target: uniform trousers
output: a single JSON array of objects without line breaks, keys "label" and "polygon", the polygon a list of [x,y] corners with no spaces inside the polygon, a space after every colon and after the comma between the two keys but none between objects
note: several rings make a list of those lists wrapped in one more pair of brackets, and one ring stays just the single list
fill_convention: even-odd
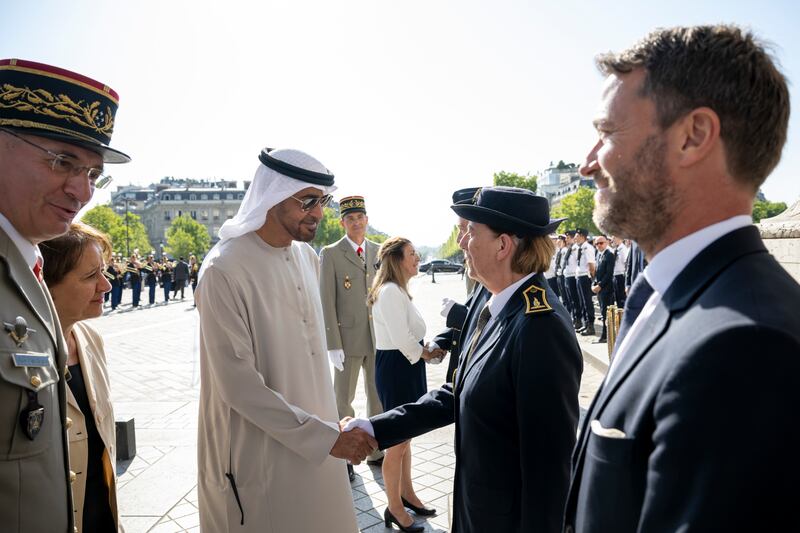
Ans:
[{"label": "uniform trousers", "polygon": [[131,281],[132,299],[132,307],[138,307],[140,299],[141,293],[141,281]]},{"label": "uniform trousers", "polygon": [[557,275],[557,282],[559,289],[560,299],[567,310],[572,316],[572,301],[566,287],[566,284],[564,275]]},{"label": "uniform trousers", "polygon": [[[383,412],[376,385],[375,374],[375,352],[365,357],[355,357],[345,356],[342,371],[334,370],[334,387],[338,414],[340,419],[347,416],[354,417],[355,413],[352,404],[354,400],[360,372],[363,367],[364,374],[364,385],[367,398],[367,416],[372,417]],[[378,449],[367,458],[373,460],[380,458],[383,454]]]},{"label": "uniform trousers", "polygon": [[169,294],[171,290],[171,280],[167,279],[163,280],[164,300],[166,302],[168,302],[170,298]]},{"label": "uniform trousers", "polygon": [[575,323],[581,320],[580,315],[580,309],[581,309],[576,278],[573,276],[565,276],[565,285],[571,304],[570,313]]},{"label": "uniform trousers", "polygon": [[591,285],[591,278],[587,275],[577,276],[576,281],[579,303],[580,312],[578,318],[583,321],[584,326],[589,326],[594,324],[595,317],[594,306],[592,298]]},{"label": "uniform trousers", "polygon": [[554,277],[547,278],[548,283],[555,294],[561,298],[560,291],[560,289],[558,285],[558,280],[556,276],[552,276]]},{"label": "uniform trousers", "polygon": [[156,285],[157,284],[153,283],[148,285],[149,291],[148,295],[149,299],[149,304],[152,305],[155,303],[156,293]]},{"label": "uniform trousers", "polygon": [[624,308],[625,303],[626,299],[625,288],[625,274],[615,274],[613,280],[615,301],[617,306],[621,309]]}]

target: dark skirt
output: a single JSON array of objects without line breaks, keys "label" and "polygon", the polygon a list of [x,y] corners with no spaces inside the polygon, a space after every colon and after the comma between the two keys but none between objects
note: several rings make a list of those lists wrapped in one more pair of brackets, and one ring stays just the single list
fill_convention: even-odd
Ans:
[{"label": "dark skirt", "polygon": [[377,391],[384,411],[388,410],[401,405],[415,402],[427,392],[426,363],[420,358],[413,366],[400,350],[383,350],[377,349],[376,354],[375,378]]}]

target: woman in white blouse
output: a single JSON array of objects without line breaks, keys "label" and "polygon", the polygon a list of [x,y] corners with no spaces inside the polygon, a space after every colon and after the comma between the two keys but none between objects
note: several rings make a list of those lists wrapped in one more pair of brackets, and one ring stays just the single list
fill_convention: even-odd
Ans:
[{"label": "woman in white blouse", "polygon": [[[427,392],[425,361],[441,355],[441,350],[429,351],[422,345],[426,329],[423,318],[412,302],[407,289],[408,280],[418,273],[419,257],[410,241],[400,237],[393,237],[383,243],[378,254],[379,267],[367,303],[372,306],[372,312],[376,342],[376,365],[375,376],[377,389],[384,410],[415,401]],[[424,507],[414,491],[411,479],[411,457],[409,440],[386,450],[382,470],[388,504],[384,514],[385,524],[389,528],[393,522],[403,531],[423,531],[423,527],[416,524],[405,508],[413,510],[419,516],[429,516],[435,514],[435,510]]]}]

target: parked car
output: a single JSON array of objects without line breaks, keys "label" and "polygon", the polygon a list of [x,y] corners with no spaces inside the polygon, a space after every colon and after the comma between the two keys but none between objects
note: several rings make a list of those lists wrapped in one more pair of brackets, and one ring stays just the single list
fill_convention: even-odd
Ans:
[{"label": "parked car", "polygon": [[463,265],[458,263],[452,262],[448,260],[437,259],[424,263],[419,266],[419,271],[429,273],[433,271],[438,272],[456,272],[460,273],[463,269]]}]

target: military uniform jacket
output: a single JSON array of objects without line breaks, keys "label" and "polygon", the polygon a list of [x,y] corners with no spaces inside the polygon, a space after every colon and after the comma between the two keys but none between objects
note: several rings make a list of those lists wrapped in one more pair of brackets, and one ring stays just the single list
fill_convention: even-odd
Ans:
[{"label": "military uniform jacket", "polygon": [[578,419],[578,391],[582,368],[582,356],[573,332],[569,316],[541,274],[537,274],[519,288],[484,333],[469,360],[462,355],[454,383],[429,392],[414,404],[408,404],[371,418],[376,437],[382,449],[455,421],[455,470],[452,533],[482,533],[497,531],[508,533],[559,532],[569,478],[569,465]]},{"label": "military uniform jacket", "polygon": [[[5,533],[73,533],[73,519],[67,437],[65,427],[67,403],[64,373],[67,357],[62,334],[54,306],[45,285],[39,283],[12,240],[0,228],[0,321],[14,325],[16,317],[22,317],[32,331],[20,346],[4,328],[0,333],[0,460],[0,528]],[[30,440],[21,426],[21,416],[30,405],[31,396],[44,408],[44,415],[35,440]],[[25,417],[33,426],[37,420]]]},{"label": "military uniform jacket", "polygon": [[375,264],[379,245],[365,239],[365,252],[366,264],[360,259],[345,236],[344,237],[335,243],[323,248],[320,254],[320,288],[324,317],[328,350],[342,349],[347,357],[364,357],[375,352],[375,340],[371,312],[366,303],[368,290],[372,284],[376,273]]},{"label": "military uniform jacket", "polygon": [[572,483],[566,510],[565,532],[628,532],[783,531],[796,530],[797,481],[800,476],[800,429],[796,421],[796,383],[800,370],[800,287],[766,250],[754,225],[733,231],[709,245],[685,267],[664,294],[652,314],[628,345],[609,380],[602,385],[585,417],[573,459]]}]

